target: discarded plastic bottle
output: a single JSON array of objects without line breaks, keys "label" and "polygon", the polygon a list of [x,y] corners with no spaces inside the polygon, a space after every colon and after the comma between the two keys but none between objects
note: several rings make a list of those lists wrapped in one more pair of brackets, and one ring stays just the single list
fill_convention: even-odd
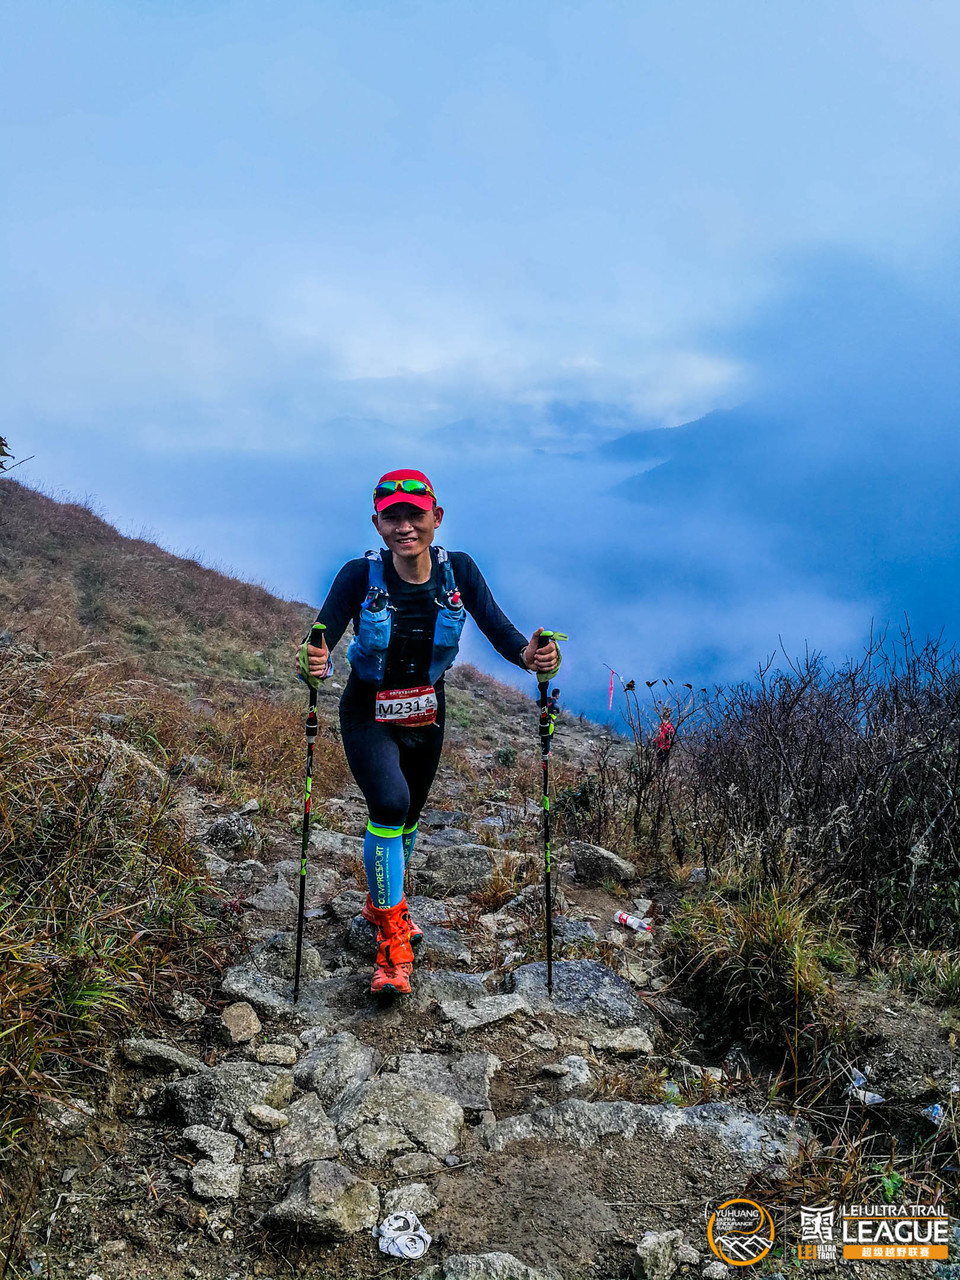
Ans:
[{"label": "discarded plastic bottle", "polygon": [[652,932],[652,926],[636,916],[623,912],[617,912],[614,918],[617,923],[624,927],[636,932]]}]

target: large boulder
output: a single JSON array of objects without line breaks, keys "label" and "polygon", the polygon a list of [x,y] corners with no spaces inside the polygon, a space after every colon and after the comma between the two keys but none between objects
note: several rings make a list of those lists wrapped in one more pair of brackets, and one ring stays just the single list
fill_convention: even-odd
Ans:
[{"label": "large boulder", "polygon": [[500,1060],[489,1052],[454,1054],[410,1053],[398,1055],[398,1073],[401,1078],[449,1098],[467,1111],[484,1111],[490,1108],[490,1086],[493,1076],[500,1066]]},{"label": "large boulder", "polygon": [[463,1032],[470,1031],[519,1014],[530,1013],[530,1006],[521,994],[482,995],[468,1000],[448,999],[439,999],[442,1015],[452,1023],[457,1030]]},{"label": "large boulder", "polygon": [[298,1088],[315,1092],[324,1106],[329,1105],[346,1090],[353,1088],[372,1075],[383,1059],[379,1051],[363,1044],[349,1032],[341,1032],[315,1044],[296,1066],[294,1077]]},{"label": "large boulder", "polygon": [[370,1230],[378,1221],[380,1201],[378,1189],[340,1165],[330,1161],[316,1161],[306,1166],[292,1182],[284,1199],[264,1214],[261,1220],[263,1226],[297,1232],[319,1240],[342,1240],[361,1231]]},{"label": "large boulder", "polygon": [[293,1076],[289,1071],[270,1067],[254,1062],[226,1062],[206,1072],[170,1082],[166,1086],[166,1103],[183,1125],[205,1125],[215,1128],[235,1117],[243,1117],[249,1107],[259,1104],[280,1108],[286,1106],[292,1096]]},{"label": "large boulder", "polygon": [[580,1100],[569,1100],[531,1112],[507,1118],[483,1128],[482,1140],[490,1150],[501,1151],[516,1142],[531,1139],[579,1147],[590,1147],[606,1137],[639,1138],[669,1140],[681,1128],[711,1135],[732,1152],[741,1156],[747,1165],[761,1165],[773,1160],[788,1162],[798,1154],[801,1141],[809,1139],[809,1128],[804,1123],[774,1112],[761,1116],[731,1104],[713,1103],[695,1107],[682,1108],[664,1104],[640,1104],[624,1102],[587,1102]]},{"label": "large boulder", "polygon": [[418,879],[434,892],[445,895],[459,895],[477,892],[489,886],[495,871],[495,857],[493,851],[485,846],[474,844],[465,844],[445,847],[431,847],[425,850],[417,871]]},{"label": "large boulder", "polygon": [[512,990],[523,997],[535,1012],[559,1012],[586,1019],[601,1020],[613,1026],[639,1025],[648,1027],[653,1035],[657,1026],[655,1018],[627,981],[597,960],[569,960],[553,963],[553,997],[548,994],[546,984],[546,963],[541,961],[519,966],[510,977]]},{"label": "large boulder", "polygon": [[334,1126],[327,1116],[316,1093],[308,1093],[291,1104],[286,1113],[289,1124],[275,1139],[274,1154],[280,1165],[294,1171],[313,1161],[335,1159],[339,1153],[339,1146]]},{"label": "large boulder", "polygon": [[341,1141],[355,1130],[367,1125],[390,1125],[401,1131],[417,1146],[437,1156],[445,1156],[458,1145],[464,1125],[464,1109],[451,1099],[392,1074],[364,1082],[358,1089],[346,1092],[329,1110]]},{"label": "large boulder", "polygon": [[634,865],[613,852],[596,845],[576,840],[570,843],[561,853],[572,859],[577,879],[586,884],[600,884],[607,880],[623,885],[634,884],[639,878],[639,873]]}]

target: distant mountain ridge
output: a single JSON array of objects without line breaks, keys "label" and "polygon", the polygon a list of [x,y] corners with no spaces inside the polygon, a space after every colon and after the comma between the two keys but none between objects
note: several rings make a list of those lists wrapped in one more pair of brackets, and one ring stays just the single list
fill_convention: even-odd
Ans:
[{"label": "distant mountain ridge", "polygon": [[308,604],[279,599],[261,586],[244,582],[172,553],[144,539],[126,537],[82,503],[58,501],[8,478],[0,479],[0,628],[22,643],[37,643],[59,653],[97,640],[118,656],[137,656],[148,670],[168,675],[228,675],[272,686],[277,678],[288,684],[291,647],[316,613]]}]

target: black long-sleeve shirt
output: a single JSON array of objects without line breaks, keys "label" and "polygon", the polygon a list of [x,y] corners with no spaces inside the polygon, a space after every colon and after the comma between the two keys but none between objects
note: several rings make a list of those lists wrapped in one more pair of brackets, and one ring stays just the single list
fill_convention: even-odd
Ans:
[{"label": "black long-sleeve shirt", "polygon": [[[395,571],[390,550],[383,550],[384,580],[391,604],[396,609],[392,616],[391,635],[382,684],[384,688],[414,687],[427,684],[432,653],[436,600],[440,591],[439,568],[433,561],[430,581],[422,584],[406,583]],[[477,566],[468,554],[455,551],[449,553],[453,575],[465,607],[497,652],[514,665],[521,666],[520,653],[528,641],[513,625],[499,607]],[[353,622],[354,634],[358,631],[360,607],[369,589],[368,561],[364,558],[347,561],[338,573],[316,619],[326,626],[325,640],[330,651],[340,641],[349,621]]]}]

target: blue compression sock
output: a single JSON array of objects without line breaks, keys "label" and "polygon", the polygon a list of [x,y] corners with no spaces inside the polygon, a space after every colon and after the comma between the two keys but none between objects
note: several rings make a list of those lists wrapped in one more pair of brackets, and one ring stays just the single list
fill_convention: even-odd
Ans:
[{"label": "blue compression sock", "polygon": [[405,867],[408,864],[413,850],[419,824],[415,823],[411,826],[404,826],[402,833],[402,838],[404,862]]},{"label": "blue compression sock", "polygon": [[404,893],[404,859],[402,826],[381,826],[370,821],[367,825],[364,841],[364,863],[370,894],[375,907],[382,909],[394,906],[402,900]]}]

